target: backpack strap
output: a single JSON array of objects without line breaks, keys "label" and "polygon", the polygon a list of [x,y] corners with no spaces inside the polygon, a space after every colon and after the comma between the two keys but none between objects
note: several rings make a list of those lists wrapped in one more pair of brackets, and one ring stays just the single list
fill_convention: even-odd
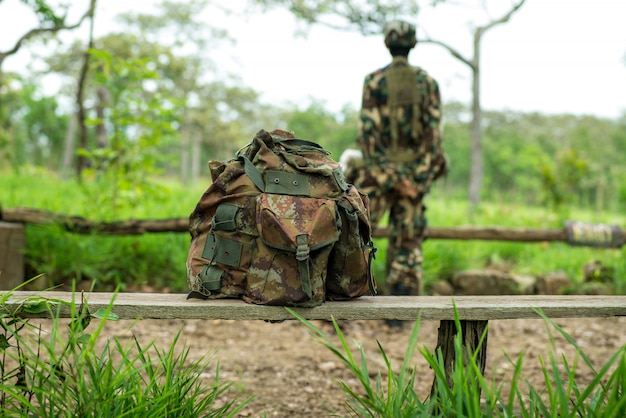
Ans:
[{"label": "backpack strap", "polygon": [[289,148],[298,148],[299,150],[310,151],[316,151],[321,152],[327,155],[330,155],[330,151],[326,150],[320,145],[314,142],[305,139],[295,138],[289,138],[285,139],[274,139],[274,144],[282,144]]},{"label": "backpack strap", "polygon": [[239,160],[243,160],[245,172],[255,185],[261,192],[265,192],[265,183],[261,173],[245,155],[242,155],[238,157]]}]

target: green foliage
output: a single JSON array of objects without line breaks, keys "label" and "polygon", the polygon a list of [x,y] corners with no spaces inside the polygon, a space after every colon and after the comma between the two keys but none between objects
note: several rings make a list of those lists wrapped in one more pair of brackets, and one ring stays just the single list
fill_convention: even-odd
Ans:
[{"label": "green foliage", "polygon": [[63,24],[65,20],[65,15],[67,6],[62,7],[60,11],[55,11],[53,6],[51,6],[46,0],[20,0],[26,5],[34,11],[41,25],[46,26],[58,26]]},{"label": "green foliage", "polygon": [[[57,300],[40,298],[25,301],[22,309],[44,308],[53,319],[45,333],[19,316],[19,312],[9,312],[4,305],[9,295],[7,291],[0,300],[1,309],[0,318],[0,416],[31,416],[46,417],[69,416],[93,417],[112,416],[141,417],[147,416],[178,417],[234,417],[249,401],[251,397],[238,404],[236,399],[228,399],[229,384],[219,382],[219,363],[216,368],[214,381],[208,385],[200,379],[213,358],[208,355],[196,360],[189,359],[189,347],[179,347],[180,330],[167,349],[156,347],[153,342],[143,347],[135,337],[126,343],[114,336],[102,344],[98,343],[104,338],[102,334],[106,320],[116,320],[110,306],[92,315],[84,301],[69,304],[71,321],[67,323],[58,319]],[[101,318],[93,333],[86,332],[93,318]]]},{"label": "green foliage", "polygon": [[0,74],[0,162],[6,161],[15,169],[19,169],[21,165],[32,164],[47,167],[53,170],[59,168],[52,163],[60,160],[62,154],[64,138],[64,133],[68,125],[68,117],[64,115],[59,115],[58,97],[42,95],[37,85],[15,74]]},{"label": "green foliage", "polygon": [[325,109],[323,104],[317,101],[313,101],[306,107],[302,108],[294,104],[294,108],[284,111],[285,129],[294,133],[297,137],[310,140],[318,143],[330,152],[335,160],[339,160],[340,155],[346,148],[356,148],[357,128],[357,112],[347,105],[338,116],[333,114]]},{"label": "green foliage", "polygon": [[[548,363],[539,357],[546,384],[535,388],[522,374],[523,353],[515,361],[509,359],[514,374],[490,382],[481,374],[476,352],[469,352],[463,344],[460,319],[455,311],[456,335],[454,339],[454,362],[451,373],[447,376],[441,351],[434,353],[426,346],[418,347],[419,319],[415,322],[408,344],[404,360],[399,369],[395,370],[380,342],[377,347],[387,369],[376,373],[368,368],[368,358],[359,341],[355,342],[358,352],[353,352],[335,319],[333,323],[339,344],[314,325],[295,312],[289,311],[304,324],[318,341],[340,360],[354,378],[348,380],[358,382],[358,389],[341,380],[338,384],[345,394],[346,402],[344,408],[348,416],[361,417],[420,417],[424,416],[449,417],[545,417],[549,416],[572,417],[584,416],[613,417],[626,415],[626,399],[623,394],[626,384],[626,345],[619,348],[597,371],[576,341],[554,322],[539,312],[543,318],[552,343]],[[418,350],[435,374],[432,395],[422,401],[416,393],[415,357]],[[572,365],[563,357],[559,359],[552,330],[556,330],[577,351],[577,358]],[[579,383],[577,374],[580,359],[592,371],[594,378],[585,385]],[[503,392],[504,382],[511,390],[507,398]],[[486,330],[478,346],[486,343]]]},{"label": "green foliage", "polygon": [[563,205],[575,203],[576,191],[581,189],[584,179],[590,176],[590,163],[583,159],[575,149],[566,149],[560,151],[554,164],[545,164],[542,168],[543,182],[543,190],[545,194],[545,201],[548,206],[558,209]]},{"label": "green foliage", "polygon": [[[273,8],[285,8],[301,21],[307,25],[317,24],[326,25],[334,28],[355,29],[364,34],[379,34],[384,24],[389,17],[404,16],[415,16],[419,9],[418,2],[414,0],[373,0],[356,4],[352,4],[339,0],[309,1],[273,0],[255,0],[254,2],[266,10]],[[341,23],[337,23],[338,19]]]},{"label": "green foliage", "polygon": [[[347,107],[336,114],[327,110],[323,102],[295,103],[285,108],[261,102],[259,94],[234,74],[224,74],[218,64],[210,59],[215,45],[231,42],[226,31],[207,26],[199,17],[212,5],[206,0],[183,2],[167,1],[159,3],[151,13],[132,12],[119,16],[124,29],[95,39],[95,47],[110,58],[102,57],[97,65],[109,59],[112,70],[107,76],[95,66],[89,70],[84,95],[95,129],[89,129],[88,153],[96,164],[112,166],[122,156],[137,177],[137,165],[179,176],[185,185],[199,179],[208,160],[228,159],[260,129],[282,128],[294,131],[299,136],[319,142],[338,159],[345,148],[354,147],[357,134],[357,110]],[[484,194],[482,201],[514,202],[529,205],[545,205],[566,218],[566,207],[577,205],[598,210],[623,211],[626,204],[626,157],[622,151],[626,145],[626,115],[616,121],[590,116],[558,115],[484,110],[483,115]],[[39,74],[25,73],[22,81],[14,75],[2,75],[0,89],[0,163],[8,162],[18,169],[29,164],[58,169],[75,150],[68,148],[72,138],[69,121],[72,110],[58,104],[75,101],[75,85],[86,46],[79,41],[54,48],[49,56],[43,57],[46,75],[54,75],[65,82],[59,94],[51,97],[43,93],[43,82]],[[381,23],[388,16],[415,16],[418,11],[417,2],[371,2],[350,6],[338,1],[300,2],[258,0],[252,3],[269,8],[287,8],[305,23],[328,23],[379,33]],[[467,105],[452,102],[444,104],[444,146],[450,161],[450,173],[437,186],[449,196],[464,200],[470,175],[470,110]],[[125,92],[117,103],[108,103],[118,112],[116,125],[122,130],[107,133],[106,137],[123,137],[119,143],[136,145],[132,160],[111,142],[103,146],[98,129],[110,130],[113,124],[100,125],[99,121],[110,118],[103,110],[102,86],[115,98],[117,92]],[[169,133],[164,134],[161,142],[136,151],[142,139],[164,119],[138,115],[148,106],[169,112],[180,140]],[[145,184],[120,181],[117,194],[114,188],[101,194],[132,203],[143,192],[152,193]],[[135,121],[124,121],[121,105],[127,107]],[[98,206],[98,191],[89,191],[94,207]],[[114,185],[117,180],[97,184],[96,190]],[[138,80],[144,76],[146,80],[140,91]],[[31,7],[48,2],[28,1]],[[165,160],[153,159],[155,155],[171,157]],[[140,127],[144,120],[148,127]]]},{"label": "green foliage", "polygon": [[354,376],[360,385],[360,390],[351,387],[343,381],[339,381],[339,385],[346,395],[347,401],[345,407],[350,416],[361,417],[408,417],[427,416],[432,409],[431,402],[421,402],[413,390],[416,378],[411,363],[416,350],[419,327],[419,320],[415,325],[411,334],[404,361],[397,374],[392,370],[392,365],[380,343],[378,345],[382,357],[387,368],[387,380],[383,379],[382,373],[378,372],[374,381],[369,377],[373,374],[368,368],[367,358],[362,345],[356,342],[358,353],[353,353],[337,322],[333,319],[334,328],[340,342],[339,346],[326,334],[295,311],[288,309],[288,311],[303,323],[320,344],[330,350]]},{"label": "green foliage", "polygon": [[[27,275],[46,274],[41,280],[48,286],[84,281],[91,281],[97,290],[112,290],[118,286],[125,290],[145,285],[161,288],[168,287],[173,290],[182,291],[187,289],[185,262],[189,246],[189,236],[184,233],[170,233],[115,237],[107,236],[70,234],[53,225],[43,226],[30,225],[26,230],[26,255]],[[19,206],[32,207],[92,218],[91,205],[84,204],[80,185],[74,180],[62,180],[53,174],[39,169],[25,168],[19,175],[3,173],[0,200],[5,208]],[[145,200],[139,205],[121,210],[117,219],[155,219],[188,217],[207,184],[192,189],[179,187],[172,188],[170,183],[159,181],[163,186],[172,189],[164,201],[152,198]]]},{"label": "green foliage", "polygon": [[157,183],[150,181],[150,177],[157,174],[157,164],[165,158],[159,150],[163,145],[176,140],[174,125],[176,121],[173,110],[176,105],[174,100],[149,89],[149,83],[158,79],[158,74],[149,68],[147,59],[122,59],[114,57],[105,52],[93,50],[91,53],[97,62],[99,69],[95,77],[96,83],[108,92],[107,119],[91,119],[89,123],[95,125],[107,125],[112,128],[106,144],[101,144],[96,148],[79,150],[79,154],[88,159],[92,167],[82,173],[84,177],[93,177],[94,184],[84,188],[87,195],[87,201],[94,214],[116,217],[118,208],[125,205],[130,206],[137,205],[143,195],[154,193],[158,194],[160,188]]},{"label": "green foliage", "polygon": [[[526,416],[560,416],[564,417],[583,416],[612,417],[623,416],[626,412],[626,400],[623,395],[626,387],[626,346],[623,346],[597,370],[574,339],[565,332],[560,326],[538,311],[546,323],[552,347],[547,363],[540,357],[543,369],[545,388],[534,388],[527,384],[529,391],[528,395],[522,392],[520,387],[516,386],[515,396]],[[562,364],[557,360],[557,349],[553,335],[552,329],[562,336],[569,344],[575,348],[578,355],[573,364],[568,363],[565,358],[561,358]],[[594,377],[588,385],[584,386],[577,383],[577,373],[580,360],[593,372]]]},{"label": "green foliage", "polygon": [[[625,143],[622,120],[610,120],[589,116],[559,115],[547,115],[506,111],[485,111],[483,115],[484,199],[488,201],[499,199],[509,202],[513,201],[531,205],[543,204],[558,212],[569,205],[618,210],[623,206],[625,201],[619,192],[622,182],[617,179],[626,175],[619,150]],[[447,103],[444,107],[445,123],[443,131],[444,137],[444,147],[452,165],[446,184],[447,190],[453,189],[459,197],[463,195],[470,168],[469,160],[470,150],[470,115],[468,107],[459,103]]]}]

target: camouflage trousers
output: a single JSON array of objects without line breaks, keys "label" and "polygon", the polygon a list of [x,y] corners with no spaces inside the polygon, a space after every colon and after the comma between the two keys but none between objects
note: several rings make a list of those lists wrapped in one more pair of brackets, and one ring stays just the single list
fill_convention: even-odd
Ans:
[{"label": "camouflage trousers", "polygon": [[393,192],[380,196],[370,196],[370,216],[372,225],[376,227],[387,212],[389,216],[388,224],[390,232],[389,243],[386,256],[387,288],[389,293],[393,295],[420,295],[424,294],[422,275],[422,268],[423,258],[421,245],[424,239],[426,222],[425,213],[426,208],[421,198],[415,199],[399,196]]}]

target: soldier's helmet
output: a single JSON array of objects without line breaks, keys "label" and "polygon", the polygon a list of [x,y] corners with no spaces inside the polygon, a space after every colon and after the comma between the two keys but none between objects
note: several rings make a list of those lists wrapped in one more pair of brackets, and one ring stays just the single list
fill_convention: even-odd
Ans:
[{"label": "soldier's helmet", "polygon": [[417,44],[416,33],[416,29],[414,25],[404,21],[396,20],[387,23],[384,28],[383,32],[385,37],[385,45],[389,48],[397,47],[412,48]]}]

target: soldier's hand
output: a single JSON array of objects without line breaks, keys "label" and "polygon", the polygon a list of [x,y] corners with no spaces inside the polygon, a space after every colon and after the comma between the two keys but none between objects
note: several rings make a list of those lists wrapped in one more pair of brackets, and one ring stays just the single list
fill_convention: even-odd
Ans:
[{"label": "soldier's hand", "polygon": [[395,185],[395,189],[401,196],[410,198],[415,200],[418,196],[418,192],[415,186],[407,179],[404,179]]},{"label": "soldier's hand", "polygon": [[449,161],[447,155],[443,154],[438,157],[435,163],[438,167],[437,173],[435,174],[434,179],[434,180],[438,180],[438,179],[447,175],[449,171]]}]

